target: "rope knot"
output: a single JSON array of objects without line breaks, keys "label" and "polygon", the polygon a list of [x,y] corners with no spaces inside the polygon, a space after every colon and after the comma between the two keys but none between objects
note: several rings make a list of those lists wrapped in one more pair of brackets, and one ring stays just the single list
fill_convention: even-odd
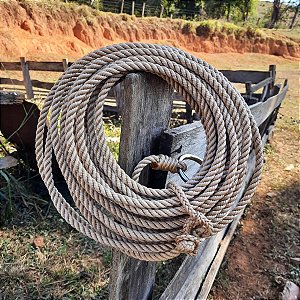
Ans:
[{"label": "rope knot", "polygon": [[183,170],[184,171],[188,170],[186,164],[182,161],[178,161],[178,160],[168,156],[161,154],[157,155],[151,155],[146,157],[139,162],[136,166],[132,174],[132,176],[133,180],[138,181],[141,173],[146,166],[150,164],[151,168],[155,170],[168,171],[172,173],[177,173],[179,168]]},{"label": "rope knot", "polygon": [[180,252],[180,253],[184,253],[188,254],[192,256],[196,255],[199,247],[200,242],[199,238],[195,237],[194,235],[184,234],[176,237],[175,241],[176,243],[176,250]]},{"label": "rope knot", "polygon": [[[194,255],[198,248],[198,244],[200,243],[200,238],[208,237],[212,235],[213,226],[209,219],[202,213],[198,211],[197,212],[187,198],[182,188],[171,182],[169,182],[167,186],[169,188],[173,191],[182,205],[188,215],[190,216],[186,222],[183,227],[183,235],[178,236],[175,240],[177,244],[176,249],[181,252],[191,254],[189,255]],[[193,233],[194,235],[190,234]]]},{"label": "rope knot", "polygon": [[186,171],[187,169],[187,167],[185,163],[181,161],[181,162],[174,158],[161,154],[155,157],[157,157],[157,160],[151,163],[151,168],[155,170],[169,171],[169,172],[173,173],[177,173],[178,171],[178,169],[183,169],[181,170]]}]

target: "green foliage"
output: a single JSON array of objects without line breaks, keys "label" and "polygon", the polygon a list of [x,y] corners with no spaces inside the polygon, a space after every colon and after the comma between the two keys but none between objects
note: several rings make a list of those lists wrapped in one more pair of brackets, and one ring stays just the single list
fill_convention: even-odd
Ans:
[{"label": "green foliage", "polygon": [[181,30],[182,30],[182,33],[185,34],[195,33],[196,31],[196,29],[195,24],[197,23],[188,21],[184,23]]},{"label": "green foliage", "polygon": [[196,28],[196,34],[203,37],[207,38],[212,35],[214,34],[218,34],[218,35],[222,34],[229,35],[234,34],[236,38],[245,37],[251,38],[254,37],[263,37],[264,33],[260,30],[256,28],[251,26],[245,27],[238,26],[232,23],[227,22],[223,22],[215,20],[205,20],[207,21],[203,21],[199,22],[197,27]]},{"label": "green foliage", "polygon": [[12,219],[15,215],[16,203],[20,201],[24,205],[29,208],[30,207],[36,209],[38,204],[40,206],[47,205],[48,202],[32,192],[30,189],[28,182],[28,179],[20,178],[15,177],[13,174],[8,172],[4,170],[0,170],[0,181],[1,185],[0,192],[0,225],[4,224]]},{"label": "green foliage", "polygon": [[240,20],[246,21],[248,18],[254,11],[259,0],[228,0],[224,1],[218,0],[206,0],[204,7],[207,17],[216,19],[220,19],[226,17],[227,20],[232,19],[236,21],[242,21]]}]

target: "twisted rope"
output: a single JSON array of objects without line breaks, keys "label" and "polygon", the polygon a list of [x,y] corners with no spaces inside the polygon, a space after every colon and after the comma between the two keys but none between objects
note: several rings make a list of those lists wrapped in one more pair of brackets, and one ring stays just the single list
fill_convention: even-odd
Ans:
[{"label": "twisted rope", "polygon": [[[40,174],[48,189],[55,207],[69,224],[85,235],[103,244],[116,248],[129,255],[142,260],[166,260],[185,252],[194,255],[201,240],[220,231],[238,215],[249,202],[258,183],[263,163],[261,140],[257,127],[249,110],[242,97],[222,74],[205,62],[176,48],[138,43],[127,43],[110,46],[94,51],[76,62],[65,72],[51,90],[46,100],[39,119],[36,137],[36,155]],[[161,77],[177,90],[199,115],[206,133],[207,145],[205,156],[200,169],[190,180],[179,187],[171,183],[164,189],[153,189],[142,185],[128,176],[118,165],[108,147],[103,128],[103,105],[109,90],[128,73],[137,71],[151,72]],[[75,209],[66,201],[55,185],[52,173],[52,157],[54,153],[76,207]],[[253,148],[256,158],[255,169],[249,184],[242,198],[237,202],[238,194],[242,191],[247,169],[247,161]],[[179,165],[170,162],[168,164],[173,171]]]}]

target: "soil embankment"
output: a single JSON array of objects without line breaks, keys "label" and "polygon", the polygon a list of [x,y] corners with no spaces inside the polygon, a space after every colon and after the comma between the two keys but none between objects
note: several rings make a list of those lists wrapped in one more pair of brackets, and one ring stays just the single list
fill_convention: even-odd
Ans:
[{"label": "soil embankment", "polygon": [[192,52],[222,53],[231,52],[241,53],[250,52],[292,57],[300,57],[300,44],[287,38],[267,36],[264,32],[240,28],[236,26],[212,28],[206,25],[177,20],[153,18],[138,18],[127,15],[120,15],[100,12],[85,6],[79,6],[57,2],[48,4],[44,2],[19,2],[12,0],[0,3],[0,51],[2,59],[8,59],[13,60],[23,56],[29,59],[48,59],[55,60],[62,57],[77,58],[97,48],[110,44],[128,41],[138,41],[156,43],[162,43],[176,46]]}]

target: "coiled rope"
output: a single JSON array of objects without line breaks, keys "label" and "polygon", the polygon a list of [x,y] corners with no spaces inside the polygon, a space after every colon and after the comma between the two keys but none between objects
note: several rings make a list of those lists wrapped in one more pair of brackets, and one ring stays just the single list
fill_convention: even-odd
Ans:
[{"label": "coiled rope", "polygon": [[[129,255],[139,259],[156,261],[170,259],[182,253],[195,254],[199,244],[203,239],[220,231],[238,215],[249,202],[259,181],[263,162],[261,140],[257,127],[249,110],[242,97],[223,75],[207,63],[181,50],[166,46],[136,43],[124,43],[110,46],[94,51],[76,62],[64,73],[51,90],[46,100],[39,119],[36,137],[36,155],[40,174],[46,185],[56,209],[69,224],[85,235],[103,244],[116,248]],[[207,145],[205,156],[198,172],[189,180],[180,186],[169,183],[165,189],[153,189],[142,185],[128,176],[117,164],[107,144],[103,127],[103,105],[110,89],[128,73],[138,71],[150,72],[161,77],[177,90],[199,115],[206,133]],[[52,157],[54,153],[76,207],[69,205],[55,185],[52,170]],[[253,148],[256,159],[255,168],[249,184],[242,198],[237,202],[237,197],[243,187],[247,170],[247,161]],[[156,167],[174,164],[162,155],[147,161],[155,163]]]}]

